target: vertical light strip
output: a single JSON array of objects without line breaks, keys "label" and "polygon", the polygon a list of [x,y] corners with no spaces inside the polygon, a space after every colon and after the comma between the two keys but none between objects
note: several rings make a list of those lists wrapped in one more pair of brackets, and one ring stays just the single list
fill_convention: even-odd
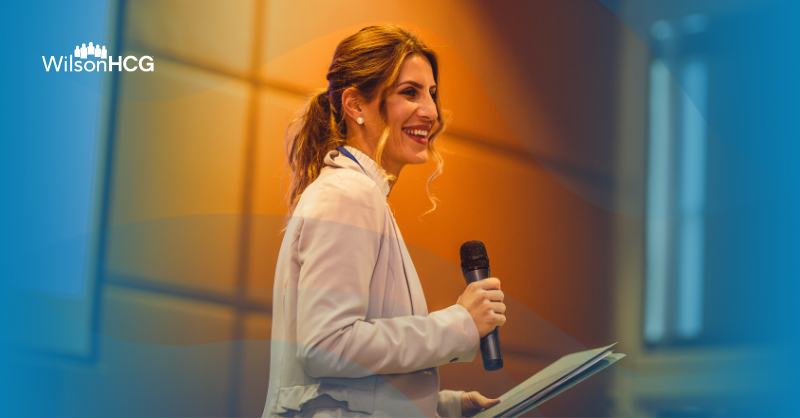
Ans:
[{"label": "vertical light strip", "polygon": [[707,69],[703,61],[696,59],[688,62],[682,73],[682,83],[684,90],[681,100],[681,147],[680,170],[680,222],[678,254],[677,331],[681,337],[688,338],[698,336],[702,327],[702,309],[704,254],[704,222],[703,215],[705,202],[706,176],[706,140],[707,126],[703,116],[706,107],[707,85]]},{"label": "vertical light strip", "polygon": [[646,289],[644,334],[647,342],[657,342],[663,338],[666,330],[668,245],[668,228],[670,176],[670,113],[669,98],[670,76],[669,71],[660,60],[654,60],[650,70],[650,124],[647,192],[646,241]]}]

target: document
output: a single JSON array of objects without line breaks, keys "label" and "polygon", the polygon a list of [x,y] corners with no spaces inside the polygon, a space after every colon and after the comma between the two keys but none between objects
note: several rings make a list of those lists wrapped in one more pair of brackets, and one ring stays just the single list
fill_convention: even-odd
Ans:
[{"label": "document", "polygon": [[583,380],[623,358],[626,355],[619,353],[613,353],[611,349],[616,343],[606,347],[569,354],[561,358],[500,397],[501,402],[493,407],[483,410],[472,417],[477,418],[507,418],[516,417],[540,405]]}]

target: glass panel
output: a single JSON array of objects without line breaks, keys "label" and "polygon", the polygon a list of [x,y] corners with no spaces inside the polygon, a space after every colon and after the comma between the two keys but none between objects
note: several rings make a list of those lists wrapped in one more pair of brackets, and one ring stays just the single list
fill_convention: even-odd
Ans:
[{"label": "glass panel", "polygon": [[681,101],[681,116],[680,223],[678,251],[677,332],[680,337],[689,338],[697,336],[702,328],[704,257],[704,218],[706,163],[706,123],[702,115],[705,111],[707,84],[707,70],[705,65],[699,58],[688,62],[684,68],[681,83],[684,89]]},{"label": "glass panel", "polygon": [[669,71],[660,60],[654,60],[650,70],[650,139],[648,173],[647,230],[647,276],[645,314],[645,337],[648,342],[656,342],[662,339],[666,332],[667,308],[667,281],[669,230],[669,201],[670,179],[669,161],[670,151],[670,102],[669,98],[670,78]]}]

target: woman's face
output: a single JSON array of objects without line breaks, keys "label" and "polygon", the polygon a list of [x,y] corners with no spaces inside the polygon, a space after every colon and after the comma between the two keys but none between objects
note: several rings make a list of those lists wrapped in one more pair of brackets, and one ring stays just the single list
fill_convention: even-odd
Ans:
[{"label": "woman's face", "polygon": [[[403,166],[407,164],[418,164],[425,163],[428,158],[427,150],[428,140],[438,118],[438,113],[434,99],[437,89],[434,78],[432,68],[427,58],[420,54],[411,54],[402,65],[397,81],[386,101],[386,110],[390,133],[383,153],[382,164],[384,168],[389,174],[398,175]],[[373,105],[377,106],[377,99]]]}]

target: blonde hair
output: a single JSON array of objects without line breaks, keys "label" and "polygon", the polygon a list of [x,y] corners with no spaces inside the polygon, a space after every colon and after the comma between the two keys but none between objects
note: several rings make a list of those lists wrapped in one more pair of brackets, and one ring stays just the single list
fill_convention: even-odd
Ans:
[{"label": "blonde hair", "polygon": [[[398,78],[401,66],[409,55],[418,53],[426,57],[432,68],[434,80],[438,85],[438,61],[436,53],[424,44],[416,35],[399,25],[378,25],[366,27],[341,41],[336,48],[327,74],[328,88],[315,91],[302,108],[301,115],[292,122],[287,130],[287,161],[293,175],[288,191],[289,215],[293,212],[305,188],[318,177],[323,166],[326,154],[346,142],[347,128],[342,107],[342,94],[347,89],[353,89],[368,102],[378,98],[383,131],[376,148],[375,162],[381,167],[381,159],[390,131],[387,121],[386,100]],[[440,108],[440,99],[438,93],[433,97],[438,113],[437,123],[429,137],[428,150],[430,155],[437,164],[437,168],[429,178],[425,189],[433,206],[426,214],[436,209],[436,200],[430,190],[431,181],[442,173],[443,160],[436,148],[436,138],[443,132],[445,125]],[[393,176],[383,174],[393,180]]]}]

